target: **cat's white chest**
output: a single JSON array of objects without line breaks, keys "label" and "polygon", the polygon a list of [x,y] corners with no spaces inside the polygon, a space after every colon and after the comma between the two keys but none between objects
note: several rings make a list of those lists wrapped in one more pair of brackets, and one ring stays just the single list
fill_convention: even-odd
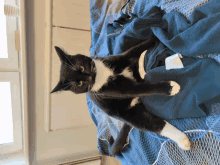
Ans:
[{"label": "cat's white chest", "polygon": [[[107,66],[103,64],[103,62],[98,60],[94,60],[94,61],[96,68],[96,75],[95,82],[91,90],[91,91],[95,91],[94,92],[99,90],[100,89],[101,89],[104,84],[108,83],[108,80],[110,76],[114,77],[115,76],[112,69],[108,68]],[[127,66],[119,75],[122,75],[127,78],[134,80],[133,74],[132,70],[131,72]]]},{"label": "cat's white chest", "polygon": [[109,77],[114,75],[113,72],[113,70],[112,70],[103,64],[103,62],[98,60],[94,60],[94,61],[96,68],[96,75],[95,82],[91,90],[92,91],[98,91],[102,86],[108,82]]}]

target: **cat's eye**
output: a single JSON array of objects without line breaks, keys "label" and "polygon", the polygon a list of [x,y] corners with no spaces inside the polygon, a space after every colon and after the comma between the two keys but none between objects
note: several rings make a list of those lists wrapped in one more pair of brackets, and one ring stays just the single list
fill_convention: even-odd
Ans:
[{"label": "cat's eye", "polygon": [[84,67],[82,66],[80,66],[81,73],[82,72],[84,71]]},{"label": "cat's eye", "polygon": [[78,85],[78,86],[82,86],[83,82],[81,80]]}]

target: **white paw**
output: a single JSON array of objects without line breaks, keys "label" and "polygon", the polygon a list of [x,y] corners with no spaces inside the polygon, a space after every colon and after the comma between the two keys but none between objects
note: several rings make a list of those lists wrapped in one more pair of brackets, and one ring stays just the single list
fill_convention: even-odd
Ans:
[{"label": "white paw", "polygon": [[190,150],[190,145],[191,145],[188,137],[185,135],[183,139],[178,142],[178,146],[184,150]]},{"label": "white paw", "polygon": [[179,84],[174,81],[170,81],[170,85],[172,88],[170,92],[170,96],[173,96],[177,94],[177,92],[178,94],[181,88]]}]

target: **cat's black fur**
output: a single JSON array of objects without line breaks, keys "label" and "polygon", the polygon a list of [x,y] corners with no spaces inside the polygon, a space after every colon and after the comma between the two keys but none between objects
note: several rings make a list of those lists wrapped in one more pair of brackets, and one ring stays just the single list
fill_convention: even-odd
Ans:
[{"label": "cat's black fur", "polygon": [[[158,117],[148,112],[147,110],[142,103],[138,97],[135,106],[131,106],[132,100],[136,97],[147,96],[156,94],[163,95],[169,95],[172,88],[169,82],[161,82],[157,84],[152,84],[141,79],[139,72],[139,59],[142,52],[158,43],[156,37],[143,42],[138,45],[119,55],[104,57],[91,58],[83,55],[78,55],[70,56],[63,52],[60,48],[56,47],[55,48],[61,61],[60,80],[51,93],[58,91],[65,91],[69,90],[75,93],[85,93],[87,92],[94,103],[110,116],[125,122],[125,124],[119,135],[112,145],[111,152],[112,155],[118,154],[121,148],[125,144],[127,135],[132,126],[133,126],[141,130],[159,133],[165,125],[165,121]],[[103,62],[105,66],[113,70],[114,75],[109,77],[108,82],[103,85],[98,91],[92,91],[96,79],[97,69],[93,60],[99,60]],[[129,70],[133,72],[133,79],[121,75],[125,68],[129,68]],[[141,109],[146,109],[143,112]]]}]

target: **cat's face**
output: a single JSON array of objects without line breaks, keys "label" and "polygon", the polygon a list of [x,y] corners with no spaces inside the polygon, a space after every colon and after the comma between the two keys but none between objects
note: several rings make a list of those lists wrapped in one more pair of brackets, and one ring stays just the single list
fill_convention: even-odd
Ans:
[{"label": "cat's face", "polygon": [[60,79],[57,85],[52,91],[51,93],[59,91],[64,91],[68,90],[73,92],[77,94],[80,93],[85,93],[91,90],[91,89],[95,82],[96,73],[96,69],[95,64],[92,60],[92,59],[86,56],[79,54],[71,56],[72,55],[68,55],[64,52],[58,47],[55,47],[57,53],[59,57],[61,62],[60,75]]}]

